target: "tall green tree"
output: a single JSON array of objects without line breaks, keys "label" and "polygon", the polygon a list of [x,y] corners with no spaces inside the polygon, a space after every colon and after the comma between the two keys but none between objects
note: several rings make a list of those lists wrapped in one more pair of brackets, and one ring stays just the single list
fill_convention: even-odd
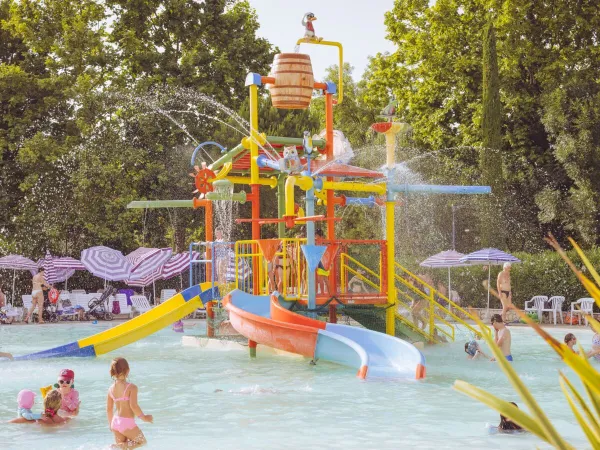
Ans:
[{"label": "tall green tree", "polygon": [[482,115],[481,119],[482,131],[482,146],[480,152],[480,166],[483,183],[492,187],[491,197],[483,199],[483,211],[480,229],[482,244],[487,247],[498,246],[502,243],[504,210],[501,205],[503,198],[503,188],[502,161],[501,152],[503,147],[502,130],[502,108],[500,100],[500,85],[496,47],[495,29],[491,20],[486,26],[483,33],[483,74]]}]

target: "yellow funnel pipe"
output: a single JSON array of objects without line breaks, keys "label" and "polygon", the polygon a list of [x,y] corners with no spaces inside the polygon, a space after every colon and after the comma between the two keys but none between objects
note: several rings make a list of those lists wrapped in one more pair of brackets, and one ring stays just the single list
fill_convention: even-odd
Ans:
[{"label": "yellow funnel pipe", "polygon": [[384,195],[386,191],[385,184],[367,184],[355,182],[343,182],[323,181],[323,190],[328,190],[349,191],[366,192],[370,192],[375,193],[379,195]]},{"label": "yellow funnel pipe", "polygon": [[285,216],[295,216],[294,209],[294,187],[297,186],[306,191],[313,187],[313,178],[306,176],[289,176],[286,181],[285,186]]},{"label": "yellow funnel pipe", "polygon": [[303,43],[318,45],[333,46],[338,48],[339,58],[339,75],[337,104],[341,104],[343,100],[343,66],[344,68],[343,59],[343,49],[342,44],[338,42],[313,39],[302,38],[297,41],[298,46]]},{"label": "yellow funnel pipe", "polygon": [[259,184],[264,186],[268,186],[274,189],[277,185],[277,180],[275,177],[265,178],[259,178],[257,183],[252,183],[251,177],[231,176],[224,178],[234,184],[241,184],[245,185],[254,184]]}]

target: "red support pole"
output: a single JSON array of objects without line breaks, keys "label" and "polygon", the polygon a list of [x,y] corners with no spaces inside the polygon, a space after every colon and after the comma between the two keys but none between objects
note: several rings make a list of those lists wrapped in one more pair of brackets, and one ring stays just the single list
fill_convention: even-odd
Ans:
[{"label": "red support pole", "polygon": [[250,354],[250,357],[256,357],[256,352],[257,344],[256,342],[249,339],[248,341],[248,345]]},{"label": "red support pole", "polygon": [[[213,205],[211,201],[207,201],[205,208],[205,238],[207,242],[213,242]],[[212,263],[207,263],[205,273],[205,281],[212,280]],[[211,246],[207,246],[207,251],[206,260],[212,260],[212,250]]]},{"label": "red support pole", "polygon": [[207,336],[210,337],[214,337],[215,335],[213,324],[214,324],[214,316],[213,305],[212,301],[206,304],[206,310],[207,320],[206,324],[207,328]]},{"label": "red support pole", "polygon": [[333,303],[330,303],[329,306],[329,323],[337,323],[337,305]]}]

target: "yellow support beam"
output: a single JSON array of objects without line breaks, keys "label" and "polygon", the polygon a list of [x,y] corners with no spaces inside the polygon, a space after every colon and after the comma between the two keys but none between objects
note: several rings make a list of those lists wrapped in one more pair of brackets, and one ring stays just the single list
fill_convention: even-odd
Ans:
[{"label": "yellow support beam", "polygon": [[286,181],[285,186],[285,205],[286,209],[285,214],[287,216],[295,216],[294,209],[294,187],[297,186],[306,191],[312,188],[313,184],[313,179],[308,176],[289,176]]},{"label": "yellow support beam", "polygon": [[249,97],[250,117],[250,132],[251,174],[251,184],[258,184],[259,180],[259,168],[256,160],[258,157],[258,143],[259,139],[258,126],[258,87],[255,83],[249,86],[249,91],[250,99]]},{"label": "yellow support beam", "polygon": [[229,176],[224,178],[234,184],[241,184],[245,185],[254,184],[259,184],[264,186],[268,186],[274,189],[277,185],[277,181],[276,177],[264,178],[259,178],[257,182],[253,183],[251,177],[233,176]]},{"label": "yellow support beam", "polygon": [[395,268],[394,264],[395,258],[395,252],[394,213],[395,201],[386,201],[386,235],[387,257],[388,303],[388,307],[386,310],[386,334],[393,336],[395,336],[395,323],[396,301],[395,274]]},{"label": "yellow support beam", "polygon": [[324,181],[322,190],[330,190],[347,191],[366,192],[370,192],[375,193],[379,195],[383,195],[386,191],[386,187],[384,183],[376,184],[368,184],[357,182],[344,182]]},{"label": "yellow support beam", "polygon": [[341,104],[343,100],[343,66],[344,68],[343,59],[343,48],[342,44],[338,42],[321,40],[315,39],[302,38],[297,41],[298,46],[303,43],[318,45],[331,46],[338,48],[339,60],[339,72],[338,91],[337,104]]}]

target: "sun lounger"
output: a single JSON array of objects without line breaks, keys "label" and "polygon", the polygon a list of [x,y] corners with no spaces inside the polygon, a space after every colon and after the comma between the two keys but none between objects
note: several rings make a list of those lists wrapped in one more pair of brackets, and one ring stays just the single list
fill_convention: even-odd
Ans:
[{"label": "sun lounger", "polygon": [[151,305],[149,304],[148,300],[145,296],[141,295],[135,295],[130,297],[133,305],[134,312],[141,314],[145,313],[151,309]]},{"label": "sun lounger", "polygon": [[133,313],[132,306],[127,304],[127,298],[126,294],[118,294],[115,296],[115,300],[118,301],[120,310],[120,314],[128,315],[128,319],[133,317]]},{"label": "sun lounger", "polygon": [[[23,318],[25,317],[27,313],[30,309],[32,305],[32,296],[30,295],[22,295],[23,309]],[[38,312],[39,308],[35,310]]]},{"label": "sun lounger", "polygon": [[174,289],[164,289],[161,291],[160,302],[161,303],[162,303],[168,300],[173,297],[177,294],[177,291]]}]

